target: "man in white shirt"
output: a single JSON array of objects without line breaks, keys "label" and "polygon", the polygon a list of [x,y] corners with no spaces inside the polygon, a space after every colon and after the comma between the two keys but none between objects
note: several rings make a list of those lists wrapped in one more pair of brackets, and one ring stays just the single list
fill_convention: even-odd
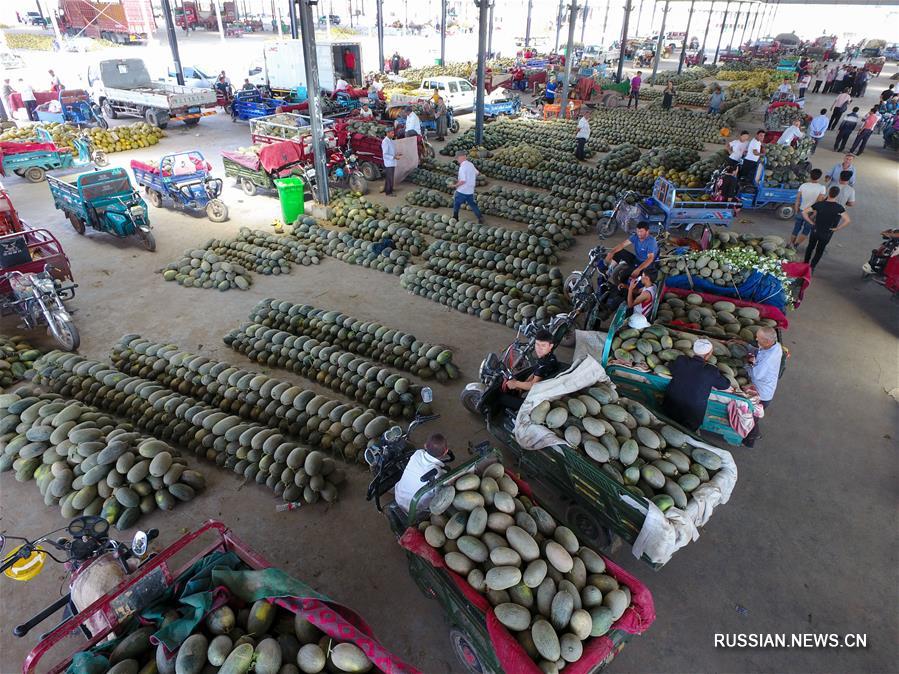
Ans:
[{"label": "man in white shirt", "polygon": [[826,195],[826,187],[820,182],[823,172],[816,168],[811,170],[809,180],[801,185],[797,191],[794,207],[795,215],[794,226],[788,246],[794,250],[807,239],[812,229],[811,224],[806,221],[802,215],[805,210],[813,204],[824,199]]},{"label": "man in white shirt", "polygon": [[345,80],[343,78],[339,78],[336,83],[335,88],[335,93],[348,90],[349,88],[349,83]]},{"label": "man in white shirt", "polygon": [[576,144],[575,154],[576,158],[582,161],[586,159],[585,149],[586,143],[589,139],[590,135],[590,128],[587,111],[584,111],[581,115],[577,123]]},{"label": "man in white shirt", "polygon": [[19,83],[19,91],[28,116],[28,119],[32,121],[38,121],[36,113],[37,102],[32,87],[20,78]]},{"label": "man in white shirt", "polygon": [[393,128],[388,128],[381,145],[385,178],[384,192],[387,197],[393,194],[395,169],[397,164],[396,157],[402,156],[396,152],[396,147],[394,142],[395,132]]},{"label": "man in white shirt", "polygon": [[[766,413],[769,409],[778,384],[783,351],[777,340],[777,332],[771,327],[762,327],[756,333],[756,341],[758,345],[758,350],[747,358],[749,364],[746,369],[750,379],[757,391],[763,408]],[[751,448],[760,437],[758,419],[754,426],[741,444]]]},{"label": "man in white shirt", "polygon": [[368,104],[367,103],[363,103],[359,111],[359,117],[364,120],[370,120],[373,118],[373,114]]},{"label": "man in white shirt", "polygon": [[785,81],[778,87],[777,92],[778,96],[786,96],[792,94],[792,85],[787,80],[783,80]]},{"label": "man in white shirt", "polygon": [[405,126],[405,136],[421,136],[421,123],[418,116],[411,107],[407,107],[407,114]]},{"label": "man in white shirt", "polygon": [[[393,489],[396,503],[407,513],[416,494],[429,482],[433,479],[441,476],[447,471],[445,462],[449,456],[449,449],[445,438],[442,434],[436,433],[429,437],[424,449],[419,449],[415,451],[406,466],[402,476]],[[417,505],[418,510],[426,509],[433,497],[433,489],[422,496]]]},{"label": "man in white shirt", "polygon": [[728,143],[729,159],[730,166],[737,166],[742,160],[748,147],[750,134],[746,129],[740,132],[739,137],[732,140]]},{"label": "man in white shirt", "polygon": [[468,204],[472,211],[475,215],[479,223],[483,224],[483,218],[474,197],[477,176],[479,173],[473,164],[468,160],[467,155],[463,152],[459,152],[456,157],[459,167],[457,180],[453,187],[455,188],[453,208],[453,218],[458,219],[460,207],[464,204]]},{"label": "man in white shirt", "polygon": [[804,133],[800,129],[801,120],[797,119],[786,129],[776,143],[783,145],[790,145],[794,139],[798,140],[804,137]]},{"label": "man in white shirt", "polygon": [[741,169],[741,179],[746,182],[750,182],[754,183],[756,175],[758,164],[764,151],[763,144],[765,134],[765,130],[758,130],[754,138],[749,141],[746,150]]},{"label": "man in white shirt", "polygon": [[838,185],[840,192],[834,200],[845,208],[855,206],[856,194],[854,187],[850,183],[854,176],[852,171],[847,170],[840,172]]},{"label": "man in white shirt", "polygon": [[814,154],[818,144],[828,130],[829,120],[827,116],[827,109],[825,108],[820,110],[819,115],[812,119],[808,127],[808,135],[815,142],[811,149],[810,154]]}]

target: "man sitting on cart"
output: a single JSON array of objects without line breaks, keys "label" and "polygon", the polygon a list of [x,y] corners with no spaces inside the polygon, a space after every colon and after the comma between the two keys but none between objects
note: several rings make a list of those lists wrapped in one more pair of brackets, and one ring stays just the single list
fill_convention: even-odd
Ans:
[{"label": "man sitting on cart", "polygon": [[[396,503],[407,513],[415,495],[425,484],[445,474],[447,465],[453,460],[445,437],[438,432],[429,437],[423,449],[417,449],[412,455],[404,470],[403,475],[394,487],[394,495]],[[430,491],[421,498],[418,505],[420,509],[426,508],[433,496]]]},{"label": "man sitting on cart", "polygon": [[[605,259],[606,265],[611,265],[613,261],[617,263],[625,262],[632,267],[631,278],[638,278],[646,270],[650,271],[656,269],[659,252],[658,240],[650,234],[650,225],[646,222],[639,222],[630,237],[610,250]],[[633,245],[633,251],[624,249]]]}]

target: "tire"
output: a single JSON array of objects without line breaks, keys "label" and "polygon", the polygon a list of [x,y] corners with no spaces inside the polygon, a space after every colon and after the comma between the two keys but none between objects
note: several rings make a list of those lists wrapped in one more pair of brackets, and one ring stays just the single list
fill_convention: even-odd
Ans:
[{"label": "tire", "polygon": [[381,176],[381,172],[378,166],[371,162],[363,162],[360,167],[362,173],[366,180],[371,181],[378,180]]},{"label": "tire", "polygon": [[168,117],[167,112],[151,108],[148,108],[144,113],[144,118],[146,122],[152,126],[155,126],[161,129],[165,128],[168,124]]},{"label": "tire", "polygon": [[471,674],[484,674],[490,671],[481,660],[471,644],[470,640],[466,633],[455,627],[450,630],[450,639],[453,651],[459,661],[463,666],[465,671]]},{"label": "tire", "polygon": [[460,395],[460,400],[464,408],[469,412],[473,414],[480,414],[478,407],[483,393],[479,389],[472,387],[466,387]]},{"label": "tire", "polygon": [[23,171],[23,176],[28,182],[37,183],[44,181],[46,178],[46,170],[40,167],[31,167]]},{"label": "tire", "polygon": [[258,187],[251,179],[243,176],[240,180],[240,186],[242,190],[246,195],[251,196],[255,196],[258,192]]},{"label": "tire", "polygon": [[453,119],[449,126],[449,131],[454,134],[458,133],[460,129],[460,126],[458,121],[454,119]]},{"label": "tire", "polygon": [[108,99],[104,99],[101,105],[101,109],[102,113],[105,118],[114,120],[118,118],[118,114],[117,113],[111,104]]},{"label": "tire", "polygon": [[99,167],[104,167],[108,166],[109,162],[106,152],[99,150],[95,150],[92,154],[92,159],[94,164]]},{"label": "tire", "polygon": [[155,238],[151,232],[138,229],[135,235],[141,242],[144,247],[150,252],[155,252],[156,246]]},{"label": "tire", "polygon": [[574,271],[564,280],[563,289],[566,297],[570,300],[574,288],[579,284],[583,274],[579,271]]},{"label": "tire", "polygon": [[106,130],[110,127],[108,122],[101,112],[99,115],[98,113],[96,118],[97,122],[97,126],[101,129]]},{"label": "tire", "polygon": [[69,213],[67,216],[73,228],[78,234],[83,235],[85,234],[86,228],[84,221],[79,217],[73,213]]},{"label": "tire", "polygon": [[617,231],[618,227],[617,221],[610,217],[603,217],[598,220],[596,227],[597,236],[601,239],[605,239],[612,235]]},{"label": "tire", "polygon": [[363,195],[367,194],[369,191],[369,185],[367,180],[359,173],[355,173],[350,176],[349,181],[350,189]]},{"label": "tire", "polygon": [[53,326],[48,322],[48,334],[53,337],[62,350],[69,352],[77,351],[80,345],[80,335],[75,325],[71,320],[58,317],[55,313],[51,313],[50,320]]},{"label": "tire", "polygon": [[189,127],[193,127],[198,125],[200,120],[199,118],[189,118],[191,119],[187,119],[183,120],[184,124]]},{"label": "tire", "polygon": [[150,203],[152,205],[157,208],[162,208],[163,198],[161,194],[155,190],[147,188],[147,199]]},{"label": "tire", "polygon": [[429,143],[424,140],[422,150],[422,157],[429,159],[433,159],[436,155],[435,151],[433,146]]},{"label": "tire", "polygon": [[795,211],[793,205],[783,205],[777,208],[776,214],[779,219],[784,220],[789,220],[794,217]]},{"label": "tire", "polygon": [[214,199],[208,202],[205,209],[208,219],[213,222],[220,223],[226,221],[228,218],[228,207],[219,199]]}]

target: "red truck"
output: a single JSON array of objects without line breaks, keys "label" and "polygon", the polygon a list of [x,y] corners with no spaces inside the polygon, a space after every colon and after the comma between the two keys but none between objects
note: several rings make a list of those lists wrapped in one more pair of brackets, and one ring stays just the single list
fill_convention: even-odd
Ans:
[{"label": "red truck", "polygon": [[[175,10],[175,20],[177,25],[184,29],[186,22],[188,28],[194,29],[199,26],[210,31],[218,30],[218,18],[213,3],[209,3],[208,9],[203,9],[199,3],[192,0],[185,0],[180,11]],[[224,28],[236,21],[235,3],[230,1],[221,2],[221,15]]]},{"label": "red truck", "polygon": [[155,26],[150,0],[114,0],[108,1],[86,0],[59,0],[59,22],[61,30],[70,36],[84,36],[103,39],[122,44],[146,42]]}]

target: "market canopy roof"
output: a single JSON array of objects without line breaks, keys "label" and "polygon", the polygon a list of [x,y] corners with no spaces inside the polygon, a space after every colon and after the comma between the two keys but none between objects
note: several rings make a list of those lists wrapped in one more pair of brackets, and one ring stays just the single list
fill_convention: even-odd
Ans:
[{"label": "market canopy roof", "polygon": [[[899,0],[813,0],[809,2],[805,0],[730,0],[731,4],[741,3],[776,5],[791,5],[795,4],[800,5],[835,5],[858,6],[899,6]],[[668,0],[672,2],[687,2],[691,0]],[[728,0],[715,0],[717,5]]]}]

